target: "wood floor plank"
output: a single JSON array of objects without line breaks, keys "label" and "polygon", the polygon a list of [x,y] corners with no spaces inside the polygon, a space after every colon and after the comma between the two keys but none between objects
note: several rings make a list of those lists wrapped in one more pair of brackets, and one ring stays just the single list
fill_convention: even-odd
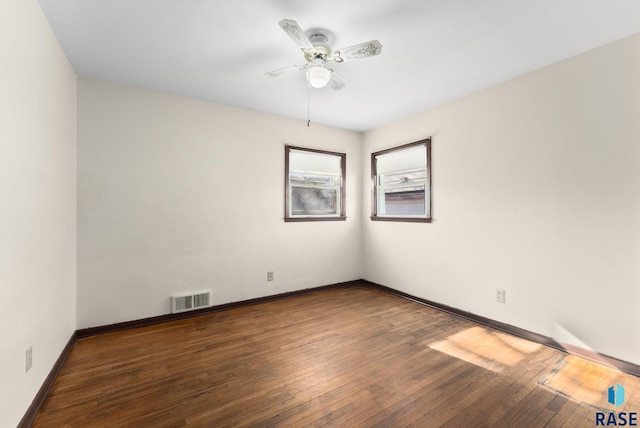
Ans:
[{"label": "wood floor plank", "polygon": [[247,426],[258,427],[346,426],[350,427],[429,426],[593,426],[596,407],[579,400],[596,394],[594,405],[603,405],[600,390],[614,380],[624,383],[628,396],[626,411],[640,404],[640,379],[599,366],[595,368],[578,360],[568,364],[563,353],[491,329],[362,284],[321,290],[316,292],[167,323],[87,337],[77,342],[35,421],[35,427],[161,427],[204,426],[227,427]]}]

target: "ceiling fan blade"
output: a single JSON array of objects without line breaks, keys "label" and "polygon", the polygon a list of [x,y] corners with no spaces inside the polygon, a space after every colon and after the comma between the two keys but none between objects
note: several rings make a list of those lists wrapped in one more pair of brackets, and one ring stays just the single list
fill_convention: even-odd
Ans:
[{"label": "ceiling fan blade", "polygon": [[333,59],[334,61],[339,62],[362,58],[379,55],[382,50],[382,45],[377,39],[341,49],[334,52]]},{"label": "ceiling fan blade", "polygon": [[329,83],[332,89],[338,91],[336,90],[341,90],[345,85],[341,78],[334,72],[332,72],[331,77]]},{"label": "ceiling fan blade", "polygon": [[270,77],[277,77],[289,72],[294,71],[296,71],[304,69],[306,67],[303,65],[294,65],[290,66],[279,69],[269,72],[268,72],[264,74]]},{"label": "ceiling fan blade", "polygon": [[288,34],[295,43],[305,50],[313,50],[314,48],[312,44],[309,39],[301,28],[296,21],[292,20],[284,19],[278,23],[283,30]]}]

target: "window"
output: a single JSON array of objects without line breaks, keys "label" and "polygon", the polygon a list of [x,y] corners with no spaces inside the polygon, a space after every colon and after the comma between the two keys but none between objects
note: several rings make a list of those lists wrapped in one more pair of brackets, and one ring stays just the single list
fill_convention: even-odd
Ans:
[{"label": "window", "polygon": [[372,220],[424,222],[431,222],[431,170],[430,166],[431,140],[427,139],[371,154],[372,182]]},{"label": "window", "polygon": [[345,220],[345,186],[346,154],[291,146],[285,146],[285,221],[316,221]]}]

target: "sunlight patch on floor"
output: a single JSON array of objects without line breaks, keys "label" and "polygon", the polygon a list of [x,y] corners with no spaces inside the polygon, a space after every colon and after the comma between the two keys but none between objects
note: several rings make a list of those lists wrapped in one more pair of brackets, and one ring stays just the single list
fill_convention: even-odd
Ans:
[{"label": "sunlight patch on floor", "polygon": [[526,355],[535,352],[540,349],[541,345],[503,333],[490,331],[477,325],[452,335],[444,340],[431,343],[429,347],[433,349],[478,366],[500,373],[507,367],[513,367],[522,361]]},{"label": "sunlight patch on floor", "polygon": [[[575,401],[588,404],[597,408],[608,409],[612,407],[607,401],[607,389],[617,383],[624,384],[625,374],[614,368],[604,366],[573,355],[567,355],[562,358],[555,370],[542,380],[540,384],[562,394]],[[627,389],[627,401],[632,390]],[[615,409],[619,412],[622,408]]]}]

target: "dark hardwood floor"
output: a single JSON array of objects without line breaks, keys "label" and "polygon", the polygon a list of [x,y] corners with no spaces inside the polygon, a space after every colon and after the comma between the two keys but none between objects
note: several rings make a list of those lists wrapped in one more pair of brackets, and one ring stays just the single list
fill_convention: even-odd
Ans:
[{"label": "dark hardwood floor", "polygon": [[[35,427],[222,427],[253,426],[438,427],[500,426],[505,427],[566,426],[595,427],[596,411],[640,411],[640,379],[491,329],[364,285],[321,290],[303,295],[162,324],[94,336],[79,340],[34,422]],[[618,382],[626,388],[626,403],[617,408],[607,403],[606,389]]]}]

